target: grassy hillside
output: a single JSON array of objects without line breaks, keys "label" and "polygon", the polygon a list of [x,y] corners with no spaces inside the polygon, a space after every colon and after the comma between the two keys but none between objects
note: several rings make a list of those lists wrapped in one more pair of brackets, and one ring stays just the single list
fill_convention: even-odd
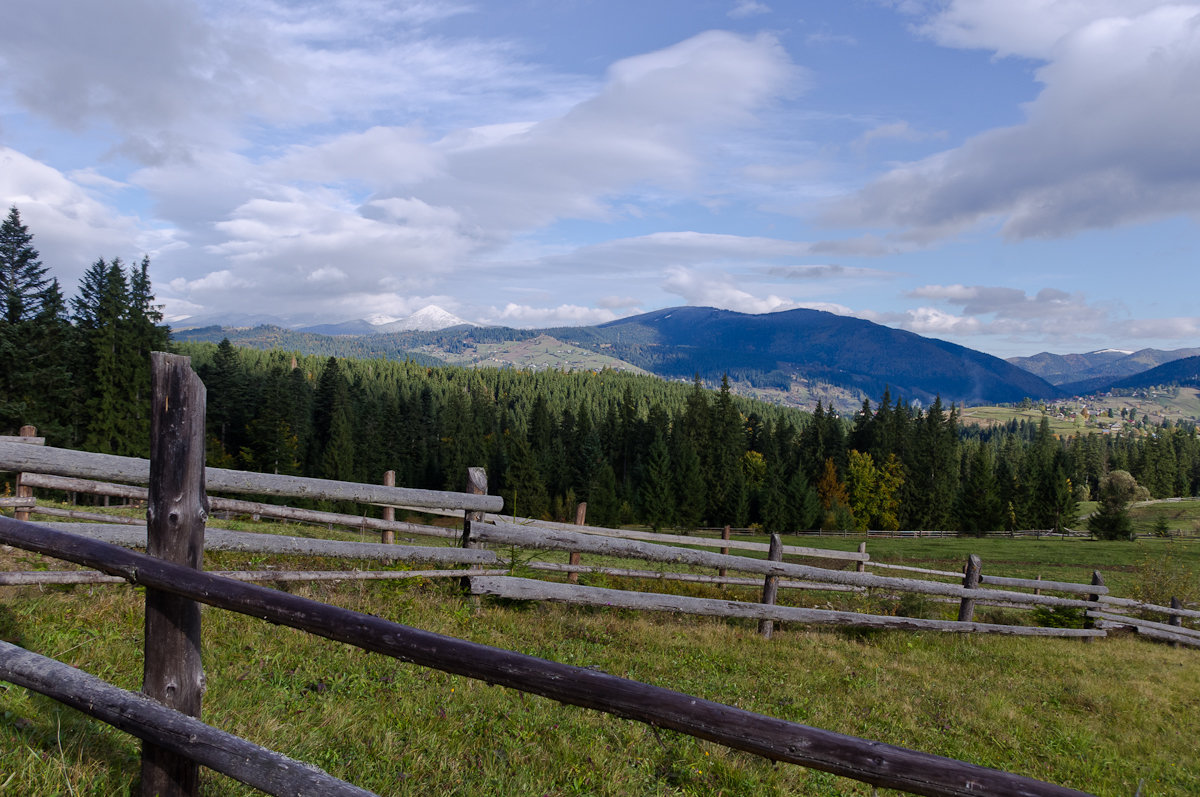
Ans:
[{"label": "grassy hillside", "polygon": [[[486,602],[476,609],[449,584],[421,581],[288,587],[295,592],[418,627],[653,683],[785,719],[998,767],[1105,795],[1133,795],[1189,795],[1200,791],[1194,740],[1200,733],[1200,654],[1119,635],[1086,645],[1074,641],[825,630],[784,625],[768,643],[748,623],[514,602]],[[683,736],[402,663],[210,608],[205,613],[206,721],[319,766],[381,794],[688,795],[868,795],[870,787],[794,766],[777,765]],[[130,738],[14,686],[0,692],[0,783],[6,793],[126,795],[137,770],[137,746]],[[135,690],[141,680],[141,592],[121,585],[71,588],[5,588],[0,630],[6,638]],[[1145,578],[1145,562],[1167,558],[1178,572],[1200,573],[1200,546],[1182,542],[1094,543],[1065,540],[871,540],[875,558],[953,568],[971,551],[982,555],[987,573],[1078,578],[1098,565],[1122,589]],[[328,561],[239,554],[208,555],[207,567],[341,567]],[[896,611],[894,598],[782,592],[782,601],[798,605],[839,603],[879,612]],[[3,569],[47,567],[41,558],[11,550],[0,554]],[[205,795],[243,795],[250,791],[207,772]],[[756,589],[710,593],[753,601]],[[831,547],[856,545],[852,538],[821,538]]]}]

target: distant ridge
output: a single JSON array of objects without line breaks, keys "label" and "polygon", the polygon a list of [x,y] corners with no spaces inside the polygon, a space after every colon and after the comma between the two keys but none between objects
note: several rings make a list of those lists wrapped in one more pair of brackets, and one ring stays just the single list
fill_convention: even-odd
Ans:
[{"label": "distant ridge", "polygon": [[1073,393],[1078,393],[1081,385],[1101,386],[1145,371],[1175,360],[1200,355],[1200,348],[1187,348],[1175,350],[1147,349],[1128,351],[1117,349],[1104,349],[1083,354],[1069,354],[1061,355],[1044,352],[1033,356],[1008,358],[1008,362],[1037,375]]},{"label": "distant ridge", "polygon": [[[486,347],[491,351],[544,335],[602,356],[619,368],[622,362],[668,379],[690,379],[697,374],[709,384],[725,376],[751,387],[784,391],[827,385],[854,396],[878,400],[886,388],[894,399],[934,401],[964,405],[1017,402],[1025,398],[1058,398],[1063,394],[1046,380],[993,356],[952,343],[850,317],[804,309],[762,314],[748,314],[712,308],[687,306],[661,310],[595,326],[532,330],[474,326],[443,312],[420,313],[384,326],[365,323],[374,331],[356,335],[354,323],[326,327],[332,334],[265,326],[231,332],[216,328],[176,332],[177,339],[219,341],[224,334],[240,345],[294,349],[308,353],[434,360],[439,356],[454,357]],[[410,328],[383,333],[381,328],[410,322],[415,323],[463,323],[430,331]],[[484,361],[506,367],[501,360],[489,355]]]}]

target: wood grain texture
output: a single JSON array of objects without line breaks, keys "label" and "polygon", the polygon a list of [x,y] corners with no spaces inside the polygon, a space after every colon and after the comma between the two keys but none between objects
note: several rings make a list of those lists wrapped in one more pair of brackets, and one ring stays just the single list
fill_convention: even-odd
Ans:
[{"label": "wood grain texture", "polygon": [[316,767],[287,757],[217,729],[141,695],[123,690],[87,673],[5,642],[0,642],[0,678],[43,694],[156,746],[193,759],[201,764],[269,794],[344,797],[368,797],[372,793],[329,775]]}]

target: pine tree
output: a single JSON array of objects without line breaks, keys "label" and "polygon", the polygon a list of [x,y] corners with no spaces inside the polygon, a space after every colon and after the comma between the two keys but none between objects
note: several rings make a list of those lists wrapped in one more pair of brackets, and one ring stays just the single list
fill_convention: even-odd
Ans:
[{"label": "pine tree", "polygon": [[33,237],[22,222],[17,208],[13,206],[5,220],[0,225],[0,304],[3,321],[8,324],[14,324],[31,319],[40,311],[40,297],[48,286],[47,268],[42,265],[37,251],[33,245]]},{"label": "pine tree", "polygon": [[668,448],[663,435],[660,431],[655,435],[647,456],[647,462],[640,489],[640,501],[643,521],[652,527],[656,532],[673,522],[675,513],[675,496],[672,484],[671,462]]}]

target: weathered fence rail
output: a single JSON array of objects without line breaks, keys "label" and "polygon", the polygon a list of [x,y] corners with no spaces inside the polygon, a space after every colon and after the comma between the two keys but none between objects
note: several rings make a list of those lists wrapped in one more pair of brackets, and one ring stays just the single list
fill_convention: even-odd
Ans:
[{"label": "weathered fence rail", "polygon": [[[503,508],[501,496],[483,495],[355,483],[286,475],[254,473],[210,467],[203,471],[208,491],[239,494],[268,495],[386,505],[400,505],[451,510],[493,512]],[[144,459],[36,446],[0,441],[0,471],[27,472],[147,485],[150,478],[150,461]]]},{"label": "weathered fence rail", "polygon": [[[419,524],[257,502],[209,496],[210,509],[215,512],[221,511],[324,525],[338,525],[364,530],[378,531],[382,534],[396,533],[457,539],[460,533],[454,530]],[[148,490],[143,487],[37,473],[25,473],[22,483],[30,487],[112,496],[141,501],[147,500]],[[40,507],[37,514],[54,514],[54,508]]]},{"label": "weathered fence rail", "polygon": [[937,756],[800,725],[607,674],[435,634],[297,596],[230,580],[104,543],[12,519],[0,518],[0,542],[86,566],[152,589],[285,625],[406,661],[473,678],[681,732],[775,760],[799,764],[881,786],[923,795],[1044,795],[1048,797],[1085,794],[1072,789]]},{"label": "weathered fence rail", "polygon": [[755,603],[600,588],[510,577],[485,577],[472,575],[470,580],[473,593],[511,599],[546,600],[571,604],[702,615],[797,623],[812,625],[831,625],[910,630],[930,630],[959,633],[996,633],[1008,635],[1060,637],[1085,637],[1104,636],[1106,632],[1096,629],[1079,629],[1002,625],[962,621],[950,621],[867,614],[853,612],[780,606],[766,603]]}]

